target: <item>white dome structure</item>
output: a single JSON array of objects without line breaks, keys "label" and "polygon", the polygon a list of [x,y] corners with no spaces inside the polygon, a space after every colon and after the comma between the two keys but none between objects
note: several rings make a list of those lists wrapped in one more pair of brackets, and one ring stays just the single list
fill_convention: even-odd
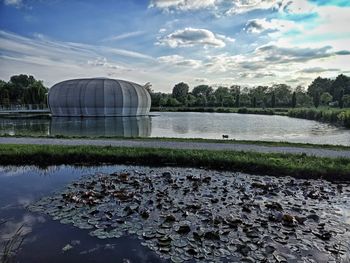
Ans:
[{"label": "white dome structure", "polygon": [[148,115],[151,107],[151,100],[150,95],[144,87],[135,83],[122,80],[103,78],[93,78],[89,79],[79,79],[67,80],[56,84],[50,88],[48,96],[48,103],[52,116],[64,116],[68,117],[77,116],[134,116]]}]

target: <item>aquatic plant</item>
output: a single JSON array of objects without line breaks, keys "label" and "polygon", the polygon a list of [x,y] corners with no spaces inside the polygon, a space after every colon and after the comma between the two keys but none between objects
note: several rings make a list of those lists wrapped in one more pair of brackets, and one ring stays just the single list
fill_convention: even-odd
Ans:
[{"label": "aquatic plant", "polygon": [[[162,168],[144,168],[140,170],[130,170],[109,174],[98,174],[84,177],[51,196],[43,198],[29,207],[30,211],[45,213],[64,224],[71,224],[100,239],[117,238],[127,235],[135,235],[141,240],[141,244],[148,247],[161,257],[176,262],[191,260],[213,261],[223,257],[228,260],[241,261],[249,258],[251,262],[268,260],[287,261],[300,260],[305,257],[306,252],[311,259],[315,255],[331,260],[339,256],[343,257],[349,252],[346,247],[337,245],[341,241],[350,240],[349,232],[350,227],[337,212],[336,201],[343,202],[349,199],[334,198],[344,192],[349,193],[349,187],[341,184],[337,185],[320,180],[316,181],[295,180],[291,178],[280,178],[249,176],[237,173],[236,174],[180,169],[169,170]],[[332,204],[328,204],[329,198],[333,200]]]}]

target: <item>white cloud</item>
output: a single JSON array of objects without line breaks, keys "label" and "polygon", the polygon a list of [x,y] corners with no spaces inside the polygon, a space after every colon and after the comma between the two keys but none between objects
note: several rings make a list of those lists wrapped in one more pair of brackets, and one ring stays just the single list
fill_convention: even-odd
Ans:
[{"label": "white cloud", "polygon": [[275,7],[276,5],[279,1],[277,0],[234,0],[236,1],[232,1],[232,7],[225,13],[228,14],[232,15],[249,12],[254,10],[263,9],[269,9]]},{"label": "white cloud", "polygon": [[10,6],[15,6],[17,8],[21,7],[23,4],[22,0],[4,0],[4,4]]},{"label": "white cloud", "polygon": [[216,2],[219,2],[216,0],[151,0],[149,7],[157,8],[169,11],[170,10],[180,10],[184,11],[191,10],[196,10],[206,8],[214,7]]},{"label": "white cloud", "polygon": [[225,41],[231,42],[235,40],[222,35],[216,35],[212,32],[208,30],[204,29],[198,29],[189,27],[184,29],[178,30],[166,36],[159,38],[156,44],[165,45],[169,46],[173,48],[180,47],[190,47],[196,45],[201,45],[206,48],[207,47],[226,47]]},{"label": "white cloud", "polygon": [[293,21],[274,19],[268,20],[265,18],[261,19],[253,19],[248,21],[244,29],[244,30],[248,32],[248,33],[259,34],[266,31],[274,32],[277,31],[282,33],[287,32],[293,30],[301,30],[301,27],[294,22]]},{"label": "white cloud", "polygon": [[105,38],[101,40],[102,42],[113,41],[117,41],[126,39],[134,37],[141,35],[145,33],[144,31],[135,31],[133,32],[129,32],[118,35]]},{"label": "white cloud", "polygon": [[184,57],[177,55],[172,55],[168,56],[162,56],[158,58],[158,61],[162,63],[164,63],[170,65],[183,67],[198,68],[201,66],[201,61],[199,60],[189,59],[185,59]]}]

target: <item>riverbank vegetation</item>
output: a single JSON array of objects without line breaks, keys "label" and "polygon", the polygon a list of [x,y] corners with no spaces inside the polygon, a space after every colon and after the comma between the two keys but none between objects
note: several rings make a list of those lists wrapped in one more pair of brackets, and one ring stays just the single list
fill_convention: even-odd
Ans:
[{"label": "riverbank vegetation", "polygon": [[283,108],[312,107],[327,106],[343,108],[344,107],[350,107],[350,77],[341,74],[334,79],[317,77],[307,88],[299,86],[294,89],[290,86],[285,84],[275,84],[271,86],[262,86],[248,87],[237,85],[233,85],[229,87],[220,86],[215,89],[208,85],[200,85],[195,87],[190,91],[188,84],[182,82],[175,85],[172,90],[171,94],[155,92],[148,88],[152,98],[152,108],[167,107],[188,108],[193,107],[206,108],[210,107],[231,108]]},{"label": "riverbank vegetation", "polygon": [[17,138],[36,138],[59,139],[73,139],[96,140],[118,140],[147,141],[151,142],[154,141],[158,142],[161,141],[170,142],[201,143],[212,143],[233,144],[237,144],[239,145],[244,144],[261,146],[274,147],[288,147],[301,148],[324,149],[335,150],[339,151],[343,150],[350,151],[350,146],[338,145],[323,144],[301,143],[290,142],[280,141],[258,141],[246,140],[224,139],[215,139],[193,138],[184,138],[150,137],[131,137],[109,136],[76,136],[54,135],[46,135],[24,134],[8,135],[10,134],[0,134],[0,137]]},{"label": "riverbank vegetation", "polygon": [[303,108],[299,109],[292,109],[288,111],[288,116],[292,117],[305,119],[314,120],[325,122],[336,124],[349,128],[350,128],[350,109],[322,109],[306,108]]},{"label": "riverbank vegetation", "polygon": [[8,82],[0,79],[0,108],[6,108],[11,106],[13,107],[17,107],[21,105],[36,105],[32,108],[47,108],[46,96],[48,89],[43,85],[43,81],[37,80],[32,76],[28,75],[21,74],[12,76]]},{"label": "riverbank vegetation", "polygon": [[263,175],[286,176],[292,176],[300,178],[322,178],[332,180],[346,180],[350,179],[350,164],[349,159],[343,158],[317,158],[303,154],[288,154],[266,153],[222,151],[165,149],[141,148],[87,146],[18,145],[0,145],[0,165],[34,165],[45,166],[63,164],[86,164],[91,165],[106,164],[134,164],[170,166],[200,167],[204,168],[226,170],[238,172],[244,172]]}]

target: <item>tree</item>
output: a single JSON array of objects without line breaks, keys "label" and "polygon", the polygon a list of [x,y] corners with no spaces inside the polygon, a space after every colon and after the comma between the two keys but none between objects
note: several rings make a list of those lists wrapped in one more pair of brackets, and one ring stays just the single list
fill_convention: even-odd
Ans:
[{"label": "tree", "polygon": [[196,104],[197,106],[201,106],[205,107],[207,105],[207,101],[206,96],[203,95],[196,98]]},{"label": "tree", "polygon": [[296,96],[296,92],[293,92],[292,97],[292,108],[295,108],[297,103]]},{"label": "tree", "polygon": [[236,94],[235,103],[235,107],[239,108],[240,106],[240,94],[238,93]]},{"label": "tree", "polygon": [[32,76],[21,74],[19,75],[15,75],[11,77],[9,82],[2,81],[0,84],[0,89],[2,100],[9,104],[25,104],[23,103],[32,104],[46,104],[46,94],[48,90],[43,84],[43,82],[37,80]]},{"label": "tree", "polygon": [[191,93],[194,95],[193,96],[197,97],[197,98],[201,96],[205,96],[207,99],[213,92],[213,91],[212,87],[211,87],[207,85],[201,85],[194,87]]},{"label": "tree", "polygon": [[291,87],[287,85],[283,84],[276,84],[271,87],[271,88],[275,95],[276,99],[276,105],[280,106],[284,106],[286,107],[290,106],[291,102],[292,93],[291,92]]},{"label": "tree", "polygon": [[182,82],[175,85],[172,91],[172,95],[177,101],[182,103],[185,104],[187,96],[189,90],[189,86],[186,83]]},{"label": "tree", "polygon": [[344,104],[343,98],[344,96],[344,90],[341,90],[339,102],[339,107],[342,108],[343,108]]},{"label": "tree", "polygon": [[249,91],[249,94],[251,98],[254,98],[255,96],[256,106],[265,106],[266,102],[266,96],[268,92],[269,88],[268,86],[258,86],[253,88],[252,87]]},{"label": "tree", "polygon": [[313,98],[314,105],[317,109],[320,103],[320,97],[319,93],[316,93]]},{"label": "tree", "polygon": [[327,92],[325,92],[321,94],[320,100],[322,105],[326,105],[328,106],[329,104],[333,99],[332,95],[329,93]]},{"label": "tree", "polygon": [[215,97],[218,104],[223,107],[224,106],[224,102],[226,102],[229,100],[226,98],[230,96],[229,89],[226,87],[218,87],[214,92]]},{"label": "tree", "polygon": [[342,97],[343,106],[348,107],[350,107],[350,94],[347,94]]},{"label": "tree", "polygon": [[271,107],[274,108],[276,103],[275,93],[273,92],[272,91],[271,102]]},{"label": "tree", "polygon": [[190,106],[195,106],[196,102],[197,98],[196,100],[196,97],[191,94],[188,94],[187,97],[187,105]]},{"label": "tree", "polygon": [[309,107],[313,106],[313,99],[306,93],[305,88],[301,86],[297,86],[295,90],[296,94],[296,95],[297,106],[305,107]]},{"label": "tree", "polygon": [[252,102],[252,107],[255,108],[256,108],[257,104],[256,97],[253,97]]},{"label": "tree", "polygon": [[[319,99],[320,94],[324,93],[325,92],[331,92],[332,80],[325,78],[318,77],[310,84],[312,85],[309,85],[307,93],[312,97],[314,102],[315,102],[315,100]],[[318,99],[317,97],[318,95]]]},{"label": "tree", "polygon": [[175,98],[169,97],[167,101],[166,106],[174,107],[179,106],[180,106],[181,103],[176,99]]},{"label": "tree", "polygon": [[[341,93],[343,94],[350,94],[350,77],[348,77],[342,74],[341,74],[337,76],[337,77],[332,83],[330,91],[330,93],[333,97],[334,101],[338,101],[340,102],[341,97],[342,99]],[[343,93],[342,92],[343,90]]]}]

